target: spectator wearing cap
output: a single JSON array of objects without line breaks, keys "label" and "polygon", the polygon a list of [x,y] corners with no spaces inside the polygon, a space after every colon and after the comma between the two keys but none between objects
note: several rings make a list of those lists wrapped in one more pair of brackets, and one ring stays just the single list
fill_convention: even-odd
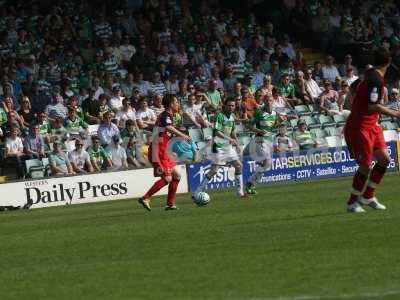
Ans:
[{"label": "spectator wearing cap", "polygon": [[322,68],[322,75],[324,80],[328,80],[332,83],[335,82],[336,77],[340,76],[339,72],[337,68],[334,63],[334,58],[330,55],[328,55],[326,59],[325,65]]},{"label": "spectator wearing cap", "polygon": [[70,175],[74,174],[72,167],[67,155],[62,150],[61,140],[57,139],[53,141],[53,150],[50,154],[49,157],[49,161],[51,172],[52,175],[57,176]]},{"label": "spectator wearing cap", "polygon": [[136,117],[138,124],[139,128],[148,130],[152,130],[157,120],[156,115],[153,110],[148,107],[148,102],[146,98],[142,98],[139,102],[139,108],[136,113]]},{"label": "spectator wearing cap", "polygon": [[299,147],[300,150],[309,150],[318,146],[318,144],[309,130],[307,130],[307,126],[305,120],[303,119],[299,119],[297,123],[298,129],[294,134],[294,138]]},{"label": "spectator wearing cap", "polygon": [[93,168],[91,163],[89,154],[85,151],[84,146],[84,142],[80,139],[76,139],[75,142],[75,149],[70,152],[69,151],[68,158],[72,167],[72,170],[76,173],[88,173],[93,172]]},{"label": "spectator wearing cap", "polygon": [[107,151],[112,162],[112,165],[110,169],[114,171],[128,168],[127,157],[125,149],[121,146],[120,136],[118,135],[114,135],[110,144],[107,146],[106,151]]},{"label": "spectator wearing cap", "polygon": [[105,112],[103,116],[103,120],[98,130],[98,134],[102,146],[105,147],[110,144],[113,136],[118,135],[119,135],[119,130],[117,126],[113,123],[112,122],[112,113],[108,112]]},{"label": "spectator wearing cap", "polygon": [[346,71],[346,74],[343,79],[348,85],[348,86],[352,86],[350,85],[359,78],[359,77],[354,74],[354,70],[353,67],[350,66]]},{"label": "spectator wearing cap", "polygon": [[352,64],[352,56],[349,54],[347,54],[344,58],[344,63],[339,66],[339,72],[342,77],[346,77],[348,69],[352,69],[353,70],[353,74],[357,76],[358,75],[358,71],[356,67]]},{"label": "spectator wearing cap", "polygon": [[122,102],[124,98],[122,95],[122,91],[120,87],[118,86],[117,86],[113,88],[113,94],[109,101],[109,105],[111,108],[115,113],[122,109],[123,105]]},{"label": "spectator wearing cap", "polygon": [[274,138],[273,143],[274,152],[282,152],[291,151],[293,148],[293,142],[291,138],[287,135],[287,127],[285,123],[281,123],[279,126],[278,133]]},{"label": "spectator wearing cap", "polygon": [[86,150],[89,155],[91,164],[93,168],[94,171],[99,172],[108,168],[112,166],[112,160],[111,160],[109,155],[100,144],[100,138],[97,136],[92,136],[91,141],[91,146],[89,146]]}]

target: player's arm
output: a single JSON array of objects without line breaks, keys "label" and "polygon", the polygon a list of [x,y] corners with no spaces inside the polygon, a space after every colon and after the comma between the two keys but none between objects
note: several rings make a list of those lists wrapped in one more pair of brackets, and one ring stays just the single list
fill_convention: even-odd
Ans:
[{"label": "player's arm", "polygon": [[384,106],[383,103],[384,91],[384,87],[383,80],[379,76],[378,72],[374,72],[368,75],[368,112],[375,112],[397,118],[400,118],[400,111],[397,111]]},{"label": "player's arm", "polygon": [[178,130],[173,126],[171,125],[169,125],[165,127],[167,131],[168,131],[173,134],[182,138],[185,139],[185,140],[190,142],[191,141],[191,137]]}]

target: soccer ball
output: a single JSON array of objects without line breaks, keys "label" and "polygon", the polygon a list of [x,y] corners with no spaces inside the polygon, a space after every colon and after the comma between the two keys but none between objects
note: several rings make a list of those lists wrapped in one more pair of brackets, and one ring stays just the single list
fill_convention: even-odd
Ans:
[{"label": "soccer ball", "polygon": [[195,195],[194,195],[193,199],[195,203],[199,206],[204,206],[208,204],[210,200],[210,196],[205,192],[200,192]]}]

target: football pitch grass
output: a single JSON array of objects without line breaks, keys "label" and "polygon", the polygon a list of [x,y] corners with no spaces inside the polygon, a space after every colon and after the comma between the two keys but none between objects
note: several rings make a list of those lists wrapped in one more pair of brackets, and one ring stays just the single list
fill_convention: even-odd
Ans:
[{"label": "football pitch grass", "polygon": [[377,195],[388,208],[385,212],[368,209],[366,214],[349,214],[345,212],[345,200],[348,195],[351,178],[345,178],[260,187],[258,195],[248,200],[238,200],[231,189],[211,192],[211,203],[206,207],[196,207],[187,195],[178,195],[179,211],[163,211],[165,199],[157,197],[152,200],[153,212],[147,212],[133,200],[129,200],[0,213],[0,299],[230,299],[279,300],[350,299],[400,299],[400,178],[398,174],[390,174],[384,180]]}]

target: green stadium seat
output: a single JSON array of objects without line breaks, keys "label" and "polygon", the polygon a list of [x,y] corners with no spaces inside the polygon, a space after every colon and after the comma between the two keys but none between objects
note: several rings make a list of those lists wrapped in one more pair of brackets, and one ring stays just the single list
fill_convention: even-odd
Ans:
[{"label": "green stadium seat", "polygon": [[40,178],[45,176],[45,169],[42,162],[38,159],[31,159],[25,161],[26,175],[29,178]]},{"label": "green stadium seat", "polygon": [[330,116],[322,115],[321,113],[318,118],[321,125],[325,128],[325,127],[334,126],[336,125],[332,117]]},{"label": "green stadium seat", "polygon": [[202,135],[203,133],[204,140],[211,140],[213,135],[213,129],[209,127],[207,128],[203,128],[202,131]]},{"label": "green stadium seat", "polygon": [[298,105],[294,107],[294,108],[296,112],[299,116],[311,115],[311,112],[308,106],[304,105]]},{"label": "green stadium seat", "polygon": [[311,131],[310,132],[317,138],[324,138],[328,135],[327,134],[324,129],[317,128],[313,128],[309,130]]},{"label": "green stadium seat", "polygon": [[381,126],[383,130],[395,130],[400,127],[399,126],[396,122],[384,121],[386,122],[383,122],[379,125]]},{"label": "green stadium seat", "polygon": [[311,116],[305,116],[301,118],[304,119],[308,127],[308,128],[312,129],[310,128],[320,128],[321,126],[315,118]]},{"label": "green stadium seat", "polygon": [[325,128],[325,130],[328,136],[341,136],[342,132],[341,128],[333,127],[329,127]]},{"label": "green stadium seat", "polygon": [[334,122],[338,125],[344,125],[346,122],[346,117],[342,115],[334,115],[333,118]]},{"label": "green stadium seat", "polygon": [[328,147],[338,147],[342,146],[342,139],[340,137],[336,136],[329,136],[325,138],[325,139],[327,143]]}]

